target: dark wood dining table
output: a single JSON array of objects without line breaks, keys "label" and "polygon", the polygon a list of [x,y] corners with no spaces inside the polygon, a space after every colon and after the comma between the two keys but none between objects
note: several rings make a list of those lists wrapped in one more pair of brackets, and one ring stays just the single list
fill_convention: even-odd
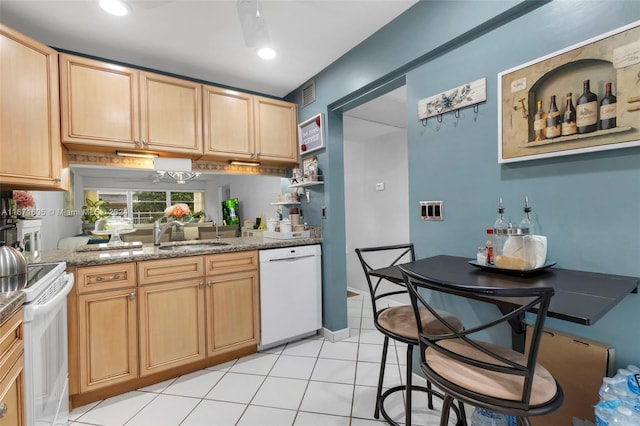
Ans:
[{"label": "dark wood dining table", "polygon": [[[595,323],[630,293],[637,293],[640,282],[640,278],[636,277],[607,274],[565,269],[551,267],[532,274],[498,271],[472,266],[469,258],[445,255],[438,255],[403,264],[403,267],[427,280],[442,284],[453,283],[460,285],[486,287],[503,287],[512,288],[522,286],[554,287],[555,293],[551,300],[547,316],[553,318],[589,326]],[[524,347],[526,326],[523,317],[511,323],[512,328],[513,348],[522,351]],[[396,265],[371,271],[370,275],[386,279],[397,284],[405,285],[400,270]],[[518,299],[495,298],[489,295],[478,295],[477,300],[494,304],[504,311],[523,305],[523,301]]]}]

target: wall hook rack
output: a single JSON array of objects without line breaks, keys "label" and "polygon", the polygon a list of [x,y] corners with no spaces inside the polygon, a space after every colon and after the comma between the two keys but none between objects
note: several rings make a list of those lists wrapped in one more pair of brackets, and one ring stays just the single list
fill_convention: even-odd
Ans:
[{"label": "wall hook rack", "polygon": [[459,109],[473,105],[477,114],[478,104],[486,100],[486,78],[481,79],[467,83],[451,90],[423,99],[418,102],[418,119],[422,121],[423,126],[426,126],[426,119],[433,116],[438,116],[438,122],[441,123],[442,119],[441,115],[448,112],[454,111],[457,119],[459,116]]}]

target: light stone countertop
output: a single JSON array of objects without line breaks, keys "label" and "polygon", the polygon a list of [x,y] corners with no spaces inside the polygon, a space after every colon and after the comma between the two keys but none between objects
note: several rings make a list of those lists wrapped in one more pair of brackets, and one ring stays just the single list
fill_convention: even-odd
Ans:
[{"label": "light stone countertop", "polygon": [[221,245],[215,245],[195,250],[164,250],[159,247],[174,244],[196,245],[214,241],[216,240],[194,240],[170,243],[164,243],[160,246],[155,246],[151,244],[145,244],[139,247],[124,249],[111,249],[79,252],[70,250],[50,250],[42,251],[36,260],[31,260],[30,263],[39,263],[66,262],[68,267],[75,267],[159,259],[221,253],[287,247],[316,244],[323,242],[320,238],[310,238],[283,240],[258,237],[240,237],[236,238],[224,238],[219,241],[229,244]]},{"label": "light stone countertop", "polygon": [[21,291],[15,291],[8,293],[0,293],[0,324],[4,323],[7,320],[23,305],[25,298],[25,294]]}]

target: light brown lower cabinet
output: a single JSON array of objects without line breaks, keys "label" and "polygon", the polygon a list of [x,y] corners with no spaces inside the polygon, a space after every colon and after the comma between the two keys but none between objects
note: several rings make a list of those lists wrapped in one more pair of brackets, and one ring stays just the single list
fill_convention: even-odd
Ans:
[{"label": "light brown lower cabinet", "polygon": [[22,330],[23,316],[21,308],[0,326],[0,426],[25,426],[24,363],[24,346]]},{"label": "light brown lower cabinet", "polygon": [[234,349],[235,347],[245,345],[257,345],[259,341],[259,283],[257,251],[219,254],[205,257],[205,271],[207,275],[206,310],[206,316],[208,337],[207,354],[211,355]]},{"label": "light brown lower cabinet", "polygon": [[78,297],[78,317],[80,360],[80,391],[85,392],[134,379],[138,377],[138,331],[136,289],[130,288],[97,293],[83,294]]},{"label": "light brown lower cabinet", "polygon": [[257,250],[209,255],[201,255],[82,267],[76,268],[76,286],[68,298],[70,381],[71,406],[74,407],[158,382],[183,374],[256,352],[259,339],[259,283]]},{"label": "light brown lower cabinet", "polygon": [[205,359],[204,289],[202,278],[151,285],[140,287],[140,344],[141,376],[150,374]]}]

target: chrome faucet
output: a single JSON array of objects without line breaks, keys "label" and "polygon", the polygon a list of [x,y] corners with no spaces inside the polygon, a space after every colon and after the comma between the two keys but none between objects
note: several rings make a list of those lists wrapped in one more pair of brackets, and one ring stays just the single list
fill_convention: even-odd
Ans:
[{"label": "chrome faucet", "polygon": [[161,242],[161,239],[165,232],[174,226],[183,226],[183,223],[174,220],[166,223],[165,225],[161,227],[160,224],[164,217],[163,217],[154,222],[153,229],[153,237],[154,245],[159,246]]}]

